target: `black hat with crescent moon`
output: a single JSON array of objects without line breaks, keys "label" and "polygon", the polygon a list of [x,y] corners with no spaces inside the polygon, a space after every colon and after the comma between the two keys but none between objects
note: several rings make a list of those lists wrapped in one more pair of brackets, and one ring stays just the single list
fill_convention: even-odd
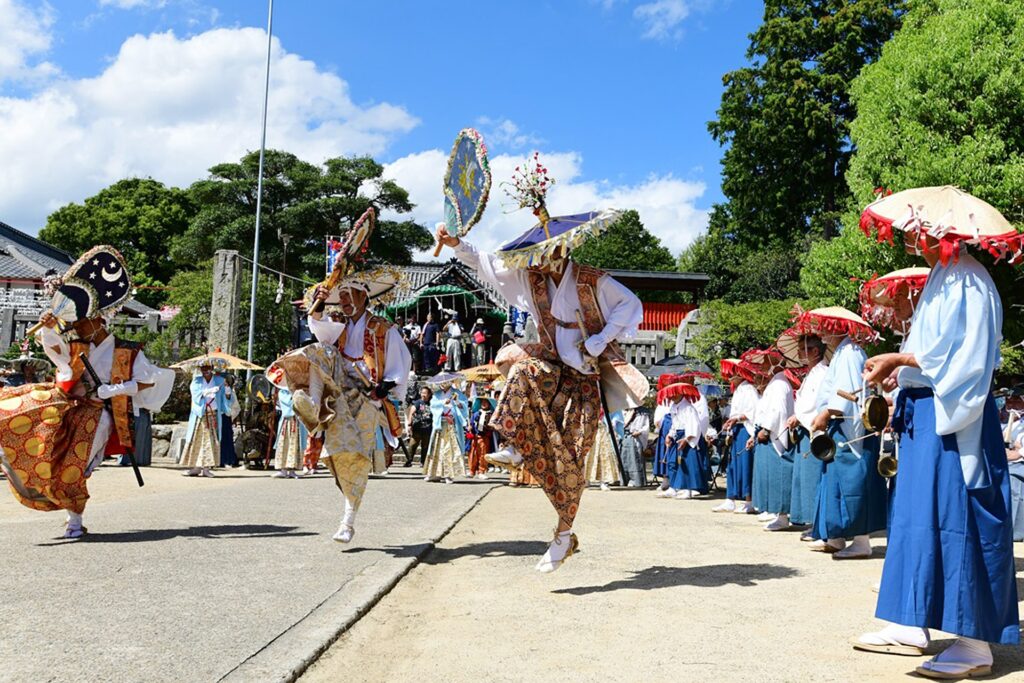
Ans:
[{"label": "black hat with crescent moon", "polygon": [[120,253],[111,246],[101,245],[91,249],[80,257],[56,283],[51,309],[57,317],[68,322],[111,315],[117,312],[132,295],[132,285],[124,259]]}]

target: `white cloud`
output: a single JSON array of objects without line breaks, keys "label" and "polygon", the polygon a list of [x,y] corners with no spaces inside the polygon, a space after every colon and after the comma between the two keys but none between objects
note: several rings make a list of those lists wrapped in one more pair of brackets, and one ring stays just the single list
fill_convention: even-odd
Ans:
[{"label": "white cloud", "polygon": [[[184,40],[169,32],[128,38],[107,68],[97,77],[79,80],[55,79],[26,98],[0,96],[0,158],[7,160],[0,168],[0,219],[29,230],[43,226],[47,214],[70,201],[79,201],[122,177],[151,176],[165,183],[185,185],[201,177],[212,164],[236,159],[258,146],[267,34],[259,28],[215,29]],[[340,154],[381,154],[395,137],[416,127],[418,120],[401,107],[387,103],[357,104],[352,98],[346,81],[334,74],[320,70],[314,63],[286,51],[275,38],[272,51],[270,103],[268,113],[268,147],[286,149],[311,162]]]},{"label": "white cloud", "polygon": [[162,7],[166,5],[166,0],[99,0],[100,6],[112,6],[121,9],[133,9],[141,7]]},{"label": "white cloud", "polygon": [[59,71],[55,66],[46,61],[36,62],[35,58],[46,53],[50,48],[52,41],[51,27],[54,21],[54,12],[47,2],[33,9],[16,0],[0,0],[0,86],[6,81],[34,81],[54,75]]},{"label": "white cloud", "polygon": [[506,118],[500,119],[494,119],[487,117],[478,117],[477,126],[492,149],[503,148],[510,150],[517,150],[529,146],[536,146],[544,142],[538,136],[524,131],[514,122]]},{"label": "white cloud", "polygon": [[657,0],[639,5],[634,10],[634,17],[643,23],[645,27],[643,35],[644,39],[663,40],[679,40],[683,34],[681,24],[691,13],[690,3],[686,0]]},{"label": "white cloud", "polygon": [[[668,175],[651,177],[634,185],[618,185],[605,181],[582,180],[582,156],[574,152],[545,152],[540,156],[556,182],[549,195],[548,205],[553,214],[564,214],[605,208],[636,209],[646,228],[661,239],[664,245],[676,255],[706,229],[708,211],[695,206],[706,190],[704,183],[687,181]],[[442,184],[448,153],[441,150],[429,150],[403,157],[386,166],[385,176],[393,179],[409,191],[411,201],[417,205],[413,213],[415,220],[431,227],[443,218]],[[512,177],[513,168],[524,160],[521,156],[497,155],[490,158],[493,180],[489,203],[483,218],[470,234],[470,239],[481,248],[491,250],[518,235],[536,222],[530,211],[518,210],[500,187],[500,182]]]}]

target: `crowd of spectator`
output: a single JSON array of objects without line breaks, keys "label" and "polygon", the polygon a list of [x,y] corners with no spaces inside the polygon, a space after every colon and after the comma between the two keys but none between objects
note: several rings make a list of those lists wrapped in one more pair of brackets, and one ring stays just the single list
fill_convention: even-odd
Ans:
[{"label": "crowd of spectator", "polygon": [[416,318],[397,317],[396,323],[402,331],[403,337],[413,359],[413,370],[418,375],[433,375],[442,370],[456,372],[468,367],[486,364],[491,356],[490,348],[491,334],[482,318],[477,318],[468,329],[458,312],[444,315],[440,323],[434,313],[428,314],[422,327]]}]

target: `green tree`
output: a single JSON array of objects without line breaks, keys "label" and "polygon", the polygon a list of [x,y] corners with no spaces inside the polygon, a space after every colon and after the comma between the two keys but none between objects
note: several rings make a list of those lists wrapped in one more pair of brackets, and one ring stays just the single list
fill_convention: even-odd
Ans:
[{"label": "green tree", "polygon": [[573,250],[573,259],[582,263],[605,269],[624,269],[658,271],[675,271],[676,262],[670,251],[662,245],[660,240],[646,229],[640,219],[638,212],[634,210],[628,210],[598,238],[590,240]]},{"label": "green tree", "polygon": [[714,367],[719,359],[727,357],[737,357],[743,352],[753,347],[771,345],[789,325],[793,308],[799,301],[795,299],[771,300],[739,304],[730,304],[721,300],[710,301],[701,307],[701,323],[706,326],[693,340],[693,348],[697,357]]},{"label": "green tree", "polygon": [[[644,226],[636,210],[628,210],[598,238],[590,240],[573,250],[573,260],[603,269],[622,269],[656,271],[676,271],[676,261],[669,249],[663,246],[659,238],[648,231]],[[671,302],[681,300],[681,295],[677,293],[645,291],[640,293],[644,300],[655,302]]]},{"label": "green tree", "polygon": [[723,76],[724,88],[717,120],[708,123],[713,138],[724,146],[722,190],[728,200],[728,216],[737,241],[754,245],[803,243],[807,234],[833,237],[849,196],[844,176],[852,150],[847,129],[855,113],[848,86],[863,67],[877,58],[884,43],[898,26],[906,4],[905,0],[766,0],[763,24],[750,36],[751,42],[747,55],[752,64]]},{"label": "green tree", "polygon": [[[856,227],[846,227],[835,240],[816,242],[805,257],[800,276],[802,288],[814,306],[841,305],[853,311],[859,311],[858,297],[862,284],[876,275],[881,275],[915,264],[915,259],[905,254],[902,245],[892,246],[868,238]],[[852,215],[847,220],[856,224],[857,216]]]},{"label": "green tree", "polygon": [[[895,190],[951,183],[991,203],[1019,227],[1024,221],[1024,75],[1024,3],[1007,0],[925,0],[908,12],[904,26],[885,47],[880,60],[864,69],[851,88],[858,114],[850,129],[857,150],[847,176],[858,209],[872,201],[876,186]],[[1017,270],[1001,265],[991,270],[1004,300],[1004,336],[1014,344],[1024,336],[1024,325],[1016,311],[1024,301]],[[867,259],[859,273],[881,272],[900,259],[888,256],[884,248],[876,247],[876,259]],[[856,231],[857,211],[846,218],[847,231]],[[811,276],[803,282],[812,297],[817,286],[809,283]]]},{"label": "green tree", "polygon": [[[172,278],[167,304],[180,309],[162,335],[150,342],[161,359],[180,360],[207,351],[207,335],[209,328],[213,286],[212,261],[206,261],[195,270],[180,272]],[[291,347],[295,315],[291,300],[299,294],[301,287],[296,285],[286,286],[284,295],[277,302],[277,278],[260,276],[257,292],[258,327],[254,342],[254,360],[264,366]],[[240,341],[240,355],[245,356],[245,345],[248,338],[249,298],[245,295],[240,308],[237,337]],[[243,277],[242,291],[248,293],[251,286],[250,275]]]},{"label": "green tree", "polygon": [[137,298],[145,304],[160,305],[166,294],[160,289],[147,288],[165,286],[178,267],[168,256],[167,243],[184,233],[197,210],[186,192],[177,188],[169,188],[156,180],[133,178],[119,181],[88,198],[81,204],[70,203],[49,215],[46,226],[40,231],[40,238],[75,254],[79,254],[98,244],[114,245],[125,257],[138,291]]},{"label": "green tree", "polygon": [[678,269],[684,272],[701,272],[709,275],[710,279],[704,295],[709,299],[722,299],[729,303],[740,303],[770,299],[782,299],[803,296],[797,280],[802,258],[801,247],[774,242],[762,247],[754,247],[740,242],[733,233],[728,232],[727,206],[717,204],[712,211],[707,232],[699,237],[684,250],[678,259]]},{"label": "green tree", "polygon": [[[368,157],[328,159],[321,168],[286,152],[268,149],[265,158],[264,191],[262,210],[260,262],[277,268],[285,263],[285,239],[287,243],[287,269],[315,279],[323,276],[325,235],[341,235],[372,204],[378,212],[378,226],[370,242],[368,259],[399,264],[410,263],[415,250],[428,248],[433,242],[428,230],[412,221],[380,218],[381,213],[402,215],[412,210],[407,191],[392,181],[382,178],[383,166]],[[259,153],[246,154],[238,163],[219,164],[210,169],[210,178],[193,183],[189,191],[199,210],[185,234],[173,242],[172,255],[177,262],[187,264],[209,259],[217,249],[232,248],[250,256],[255,230],[255,213]]]},{"label": "green tree", "polygon": [[953,184],[993,204],[1015,223],[1024,222],[1024,73],[1024,4],[1010,0],[930,0],[908,13],[906,25],[885,48],[881,60],[865,69],[853,85],[853,98],[859,113],[850,130],[858,151],[851,164],[848,180],[859,207],[869,203],[877,186],[895,191],[922,186]]}]

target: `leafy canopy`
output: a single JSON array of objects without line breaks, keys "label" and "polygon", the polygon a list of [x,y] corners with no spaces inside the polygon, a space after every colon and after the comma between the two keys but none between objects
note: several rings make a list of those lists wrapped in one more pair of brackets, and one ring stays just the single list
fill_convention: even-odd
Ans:
[{"label": "leafy canopy", "polygon": [[137,298],[146,304],[157,305],[164,299],[164,291],[145,288],[166,285],[178,267],[169,257],[166,245],[175,237],[183,233],[196,213],[196,207],[186,191],[170,188],[155,180],[133,178],[119,181],[88,198],[81,204],[70,203],[49,215],[46,226],[39,233],[40,239],[55,244],[76,255],[100,244],[111,244],[121,251],[128,264],[138,291]]},{"label": "leafy canopy", "polygon": [[[378,214],[377,229],[371,238],[368,259],[402,265],[411,262],[414,251],[428,248],[433,242],[428,230],[412,221],[384,219],[380,215],[402,215],[414,209],[406,191],[393,181],[383,178],[383,166],[369,157],[329,158],[322,167],[301,160],[293,154],[269,149],[265,154],[264,192],[262,210],[260,261],[275,268],[285,265],[285,239],[288,239],[286,270],[317,279],[323,276],[325,235],[341,235],[373,204]],[[250,256],[254,238],[259,154],[251,151],[237,163],[224,163],[210,168],[210,178],[193,183],[188,192],[200,209],[184,234],[174,241],[171,252],[177,262],[184,264],[208,260],[217,249],[235,249]]]},{"label": "leafy canopy", "polygon": [[834,236],[849,196],[844,177],[852,150],[848,140],[849,124],[856,112],[849,93],[849,85],[862,68],[877,58],[883,45],[899,24],[906,2],[897,0],[765,0],[764,22],[752,35],[747,56],[752,65],[728,73],[722,78],[725,86],[717,119],[707,126],[715,140],[724,146],[722,191],[727,196],[731,230],[742,243],[760,245],[801,242],[806,235]]}]

